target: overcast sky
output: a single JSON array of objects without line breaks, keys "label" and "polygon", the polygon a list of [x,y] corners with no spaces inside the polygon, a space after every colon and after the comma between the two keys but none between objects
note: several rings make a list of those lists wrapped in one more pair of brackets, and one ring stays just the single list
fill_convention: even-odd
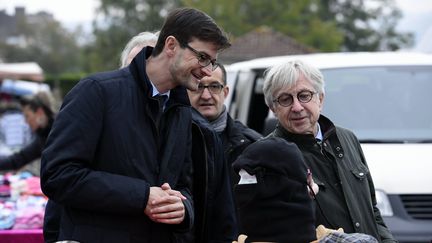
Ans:
[{"label": "overcast sky", "polygon": [[[35,13],[39,11],[44,11],[52,13],[55,19],[70,27],[82,23],[90,23],[94,15],[94,9],[97,7],[98,1],[94,0],[73,0],[69,1],[53,0],[0,0],[0,10],[5,9],[9,15],[13,15],[15,6],[24,6],[27,13]],[[417,43],[429,28],[432,32],[432,0],[396,0],[399,7],[403,12],[404,18],[399,23],[398,29],[402,31],[411,31],[415,33]]]}]

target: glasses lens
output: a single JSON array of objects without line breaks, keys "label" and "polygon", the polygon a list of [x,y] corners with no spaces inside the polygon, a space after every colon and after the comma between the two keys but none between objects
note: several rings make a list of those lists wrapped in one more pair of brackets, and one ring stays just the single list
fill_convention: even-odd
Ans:
[{"label": "glasses lens", "polygon": [[211,60],[207,55],[203,54],[198,56],[198,62],[202,67],[206,67],[211,64],[211,70],[214,71],[218,66],[218,65],[215,60]]},{"label": "glasses lens", "polygon": [[223,87],[221,84],[217,83],[213,83],[208,86],[208,87],[211,93],[215,94],[219,94],[221,91]]},{"label": "glasses lens", "polygon": [[222,89],[223,89],[223,85],[219,83],[212,83],[208,85],[199,84],[198,87],[197,93],[201,93],[203,92],[206,87],[210,93],[213,94],[220,94]]},{"label": "glasses lens", "polygon": [[297,94],[297,96],[298,100],[303,103],[307,103],[308,102],[312,99],[313,93],[314,92],[308,91],[303,91]]},{"label": "glasses lens", "polygon": [[187,44],[185,44],[186,47],[196,54],[197,60],[198,58],[198,62],[202,67],[206,67],[211,64],[212,65],[211,68],[212,71],[217,70],[215,69],[219,66],[218,65],[216,62],[216,60],[212,60],[206,53],[200,52],[191,47]]},{"label": "glasses lens", "polygon": [[205,54],[199,53],[197,56],[199,64],[202,66],[206,66],[210,64],[211,63],[211,59],[208,58]]},{"label": "glasses lens", "polygon": [[279,96],[278,100],[279,104],[286,107],[291,105],[293,103],[293,99],[292,95],[288,94],[284,94],[280,96]]},{"label": "glasses lens", "polygon": [[199,84],[198,87],[197,93],[202,93],[203,91],[206,87],[205,85],[201,84]]}]

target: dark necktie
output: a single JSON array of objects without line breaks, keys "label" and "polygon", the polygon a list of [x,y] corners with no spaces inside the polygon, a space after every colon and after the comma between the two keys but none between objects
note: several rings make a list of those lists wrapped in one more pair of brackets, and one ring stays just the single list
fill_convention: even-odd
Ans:
[{"label": "dark necktie", "polygon": [[166,95],[161,95],[159,94],[153,97],[158,101],[158,105],[159,107],[158,111],[156,115],[156,123],[159,126],[160,119],[162,115],[164,110],[164,106],[165,102],[168,98],[168,96]]},{"label": "dark necktie", "polygon": [[164,105],[166,101],[168,98],[168,96],[166,95],[161,95],[159,94],[154,97],[155,98],[158,100],[159,106],[159,112],[162,113],[164,109]]}]

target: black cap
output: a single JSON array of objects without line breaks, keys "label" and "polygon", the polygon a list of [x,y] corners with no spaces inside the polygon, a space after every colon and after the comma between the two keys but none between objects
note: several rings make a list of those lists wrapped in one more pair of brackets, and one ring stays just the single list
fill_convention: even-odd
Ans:
[{"label": "black cap", "polygon": [[248,146],[233,164],[234,171],[238,172],[243,169],[252,175],[256,175],[257,183],[236,185],[234,189],[235,199],[239,217],[240,233],[247,235],[248,242],[259,241],[301,243],[310,242],[316,239],[315,218],[312,202],[307,189],[307,169],[301,152],[295,144],[288,142],[281,138],[270,137],[260,140]]}]

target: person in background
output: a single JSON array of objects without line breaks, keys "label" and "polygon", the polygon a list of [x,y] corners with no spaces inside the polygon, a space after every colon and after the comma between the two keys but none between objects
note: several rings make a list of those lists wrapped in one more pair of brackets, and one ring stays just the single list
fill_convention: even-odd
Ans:
[{"label": "person in background", "polygon": [[[235,220],[235,213],[234,205],[232,198],[228,172],[224,158],[222,145],[217,135],[206,119],[196,110],[192,108],[192,142],[193,180],[194,190],[193,194],[196,220],[194,226],[193,235],[188,235],[186,241],[191,242],[203,243],[210,242],[230,242],[237,237],[237,228]],[[133,51],[148,45],[152,46],[153,35],[144,35],[141,33],[129,41],[122,53],[121,59],[124,66],[128,66],[138,52]]]},{"label": "person in background", "polygon": [[147,46],[138,53],[128,68],[92,75],[81,80],[66,96],[55,122],[42,155],[41,184],[43,192],[61,208],[60,226],[57,241],[72,240],[80,242],[133,242],[152,243],[175,242],[194,225],[194,213],[192,200],[191,123],[191,109],[186,89],[195,90],[203,77],[211,75],[219,51],[230,46],[227,37],[211,18],[201,11],[191,8],[178,8],[169,13],[162,28],[157,42],[154,48]]},{"label": "person in background", "polygon": [[[55,111],[53,101],[53,97],[47,92],[41,91],[33,95],[22,97],[20,101],[22,109],[26,122],[34,135],[33,140],[19,151],[9,156],[0,158],[0,170],[3,171],[18,170],[23,168],[23,167],[40,158],[47,138],[55,117]],[[37,170],[32,170],[31,173],[39,177],[39,172],[40,166],[36,166]]]},{"label": "person in background", "polygon": [[146,31],[147,32],[142,32],[132,38],[126,45],[121,54],[120,61],[120,68],[126,67],[126,66],[130,64],[133,58],[146,46],[150,46],[154,47],[157,41],[158,36],[159,32],[154,33]]},{"label": "person in background", "polygon": [[240,234],[247,235],[248,242],[275,242],[308,243],[316,239],[315,230],[315,215],[311,198],[308,193],[307,186],[307,167],[300,151],[294,143],[290,143],[281,138],[270,137],[261,139],[246,148],[233,164],[234,170],[241,175],[241,179],[234,189],[239,218],[239,228]]},{"label": "person in background", "polygon": [[384,222],[377,205],[374,184],[359,142],[353,132],[341,127],[336,126],[326,117],[320,114],[324,103],[325,93],[323,75],[318,69],[301,61],[297,60],[277,65],[266,71],[263,89],[266,104],[274,113],[278,119],[278,125],[268,137],[280,137],[296,144],[302,152],[305,161],[313,174],[313,179],[321,189],[315,198],[316,208],[316,226],[321,224],[328,228],[334,229],[341,228],[347,233],[363,233],[373,236],[380,242],[396,242]]},{"label": "person in background", "polygon": [[238,229],[235,209],[229,175],[229,170],[225,161],[224,151],[219,136],[205,118],[196,110],[192,108],[192,153],[194,173],[193,177],[194,189],[193,193],[196,216],[196,222],[194,226],[194,241],[187,242],[206,243],[223,243],[231,243],[238,235]]},{"label": "person in background", "polygon": [[192,106],[197,110],[209,121],[211,125],[219,135],[223,144],[224,151],[228,167],[230,168],[231,182],[232,187],[237,183],[240,177],[231,167],[232,164],[247,146],[261,138],[262,138],[262,135],[247,127],[239,121],[234,120],[228,113],[224,102],[229,93],[229,88],[226,84],[226,70],[222,64],[218,64],[217,68],[212,72],[211,76],[203,78],[198,86],[198,90],[189,90],[188,93],[190,100]]}]

